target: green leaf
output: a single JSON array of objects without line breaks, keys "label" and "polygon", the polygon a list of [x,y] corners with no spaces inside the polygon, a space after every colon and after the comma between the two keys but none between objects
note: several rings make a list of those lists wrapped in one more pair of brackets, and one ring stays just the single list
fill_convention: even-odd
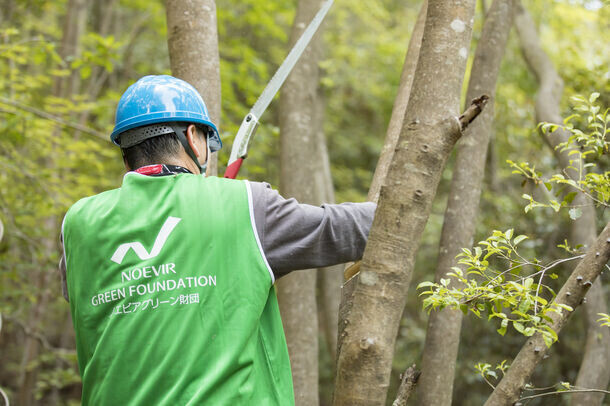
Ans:
[{"label": "green leaf", "polygon": [[520,235],[514,238],[514,244],[515,246],[524,240],[528,238],[526,235]]},{"label": "green leaf", "polygon": [[589,103],[594,103],[600,95],[600,93],[598,92],[594,92],[590,95],[589,99]]},{"label": "green leaf", "polygon": [[554,342],[553,338],[549,335],[544,332],[543,332],[542,336],[546,346],[548,347],[546,348],[550,348]]},{"label": "green leaf", "polygon": [[503,336],[505,335],[507,328],[509,320],[507,319],[503,319],[501,323],[501,327],[497,329],[498,333]]},{"label": "green leaf", "polygon": [[577,192],[570,192],[566,194],[564,198],[564,202],[568,204],[572,203],[577,194]]},{"label": "green leaf", "polygon": [[557,201],[553,200],[552,200],[549,202],[551,207],[553,208],[555,212],[558,212],[560,210],[561,206]]},{"label": "green leaf", "polygon": [[513,324],[513,328],[514,326],[515,330],[522,334],[524,334],[525,327],[524,327],[522,323],[514,321]]},{"label": "green leaf", "polygon": [[417,289],[419,289],[427,287],[433,287],[437,286],[436,283],[428,281],[424,281],[426,282],[420,282],[422,283],[418,284]]}]

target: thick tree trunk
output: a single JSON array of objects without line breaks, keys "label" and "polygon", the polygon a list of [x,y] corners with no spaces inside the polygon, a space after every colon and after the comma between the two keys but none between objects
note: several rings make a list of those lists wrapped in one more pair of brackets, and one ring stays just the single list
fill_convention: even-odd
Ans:
[{"label": "thick tree trunk", "polygon": [[[575,309],[581,304],[589,289],[603,270],[606,264],[610,259],[610,224],[609,222],[584,257],[576,267],[555,298],[553,302],[567,305]],[[502,406],[511,405],[518,400],[521,392],[531,376],[535,368],[547,352],[547,348],[541,335],[537,334],[530,337],[511,364],[509,369],[486,402],[484,406]],[[549,313],[552,320],[550,326],[558,335],[572,313],[564,310],[561,314],[554,312]]]},{"label": "thick tree trunk", "polygon": [[[212,121],[218,126],[220,125],[221,99],[220,66],[219,57],[216,10],[215,0],[166,0],[166,9],[168,33],[168,45],[171,68],[173,75],[190,83],[197,89],[205,101]],[[212,154],[208,162],[207,176],[216,175],[218,170],[216,154]]]},{"label": "thick tree trunk", "polygon": [[[531,15],[521,6],[516,19],[516,25],[525,59],[529,67],[538,79],[539,89],[536,101],[536,120],[562,124],[563,120],[560,111],[560,102],[563,86],[563,82],[542,47]],[[585,351],[576,382],[577,386],[595,389],[606,389],[610,380],[610,331],[597,323],[598,313],[607,313],[607,306],[600,281],[596,281],[586,298],[585,313],[588,325]],[[571,241],[573,245],[580,244],[590,246],[595,238],[595,211],[591,201],[584,195],[579,193],[572,204],[582,207],[582,216],[571,224]],[[576,170],[567,168],[577,168],[581,165],[578,155],[568,155],[569,151],[560,152],[556,147],[569,139],[569,132],[559,129],[551,134],[544,134],[545,141],[553,151],[561,168],[572,178],[577,179],[579,175]],[[585,393],[573,394],[571,402],[573,406],[588,406],[601,405],[604,398],[604,393]],[[573,149],[579,148],[573,145]]]},{"label": "thick tree trunk", "polygon": [[[488,12],[473,62],[467,94],[467,101],[481,94],[491,95],[489,105],[476,121],[469,126],[457,147],[457,153],[441,237],[439,253],[435,276],[436,281],[443,279],[453,266],[457,266],[456,256],[462,248],[471,246],[478,214],[481,186],[484,178],[486,157],[490,134],[493,130],[493,104],[497,78],[512,23],[514,0],[495,0]],[[418,401],[419,405],[434,406],[451,405],[455,367],[459,344],[462,318],[462,312],[458,310],[445,309],[430,313],[422,361],[422,374],[418,384]]]},{"label": "thick tree trunk", "polygon": [[[280,135],[281,155],[280,190],[285,197],[294,197],[302,203],[320,204],[321,200],[312,173],[316,173],[316,166],[320,164],[315,158],[318,149],[316,136],[311,134],[316,128],[314,120],[316,114],[317,92],[319,73],[318,63],[320,52],[320,32],[318,32],[286,81],[281,92],[280,115]],[[316,304],[316,273],[312,270],[293,272],[277,282],[279,304],[285,331],[291,363],[295,394],[296,405],[318,405],[318,328]],[[294,22],[290,37],[290,46],[296,42],[321,5],[323,0],[299,0]]]},{"label": "thick tree trunk", "polygon": [[423,38],[405,118],[386,180],[381,188],[379,204],[352,297],[352,303],[345,320],[339,352],[334,405],[384,405],[386,399],[397,330],[406,300],[406,296],[421,235],[428,218],[438,183],[447,159],[455,143],[461,135],[461,125],[457,118],[460,94],[469,48],[474,10],[474,0],[429,0]]}]

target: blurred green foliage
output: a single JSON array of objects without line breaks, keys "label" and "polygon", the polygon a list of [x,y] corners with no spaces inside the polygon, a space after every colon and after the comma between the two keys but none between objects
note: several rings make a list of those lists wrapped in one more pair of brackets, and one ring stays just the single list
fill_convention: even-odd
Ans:
[{"label": "blurred green foliage", "polygon": [[[125,88],[143,75],[170,73],[167,50],[164,2],[160,0],[116,0],[112,2],[89,2],[79,55],[62,59],[61,44],[67,0],[0,0],[0,97],[11,102],[0,102],[0,218],[6,229],[0,245],[0,313],[5,316],[0,338],[0,386],[15,400],[26,371],[37,371],[36,394],[39,403],[78,404],[80,393],[71,327],[56,271],[59,254],[58,234],[64,212],[79,198],[120,186],[123,170],[119,151],[107,141],[40,115],[41,111],[65,122],[83,125],[95,132],[107,134],[112,130],[115,105]],[[320,64],[322,92],[326,106],[324,122],[337,201],[364,201],[383,142],[398,83],[408,40],[421,3],[415,0],[337,1],[324,24],[324,58]],[[558,244],[567,238],[566,219],[545,209],[524,215],[519,196],[531,191],[510,173],[507,160],[535,162],[541,174],[555,173],[557,164],[535,130],[533,103],[537,84],[522,60],[516,36],[511,37],[499,78],[495,110],[495,131],[477,229],[477,240],[485,237],[490,229],[512,228],[531,237],[520,245],[527,255],[542,251],[541,262],[558,256]],[[226,148],[219,154],[220,172],[224,169],[232,139],[242,119],[288,52],[288,39],[297,0],[217,0],[221,63],[222,103],[221,132]],[[538,23],[544,45],[566,84],[565,94],[589,94],[597,88],[602,109],[610,105],[609,7],[598,7],[602,2],[585,0],[525,1]],[[416,271],[398,338],[389,399],[397,385],[399,372],[420,359],[427,319],[414,287],[433,275],[451,171],[451,162],[443,176],[418,256]],[[456,405],[480,405],[490,390],[471,366],[483,360],[494,365],[515,355],[522,342],[522,336],[509,330],[503,338],[496,334],[493,326],[465,320],[455,386]],[[266,112],[241,176],[279,185],[279,152],[278,101]],[[534,379],[539,384],[574,380],[583,344],[583,321],[576,318],[567,327]],[[333,362],[321,344],[321,404],[330,404]],[[54,88],[69,79],[78,83],[74,93],[60,96]],[[30,362],[25,362],[27,339],[40,342],[40,349]],[[479,2],[474,28],[472,50],[476,46],[483,20]],[[105,33],[102,22],[109,12],[110,22]],[[558,285],[566,275],[558,269]],[[562,108],[567,112],[568,98],[564,96]]]}]

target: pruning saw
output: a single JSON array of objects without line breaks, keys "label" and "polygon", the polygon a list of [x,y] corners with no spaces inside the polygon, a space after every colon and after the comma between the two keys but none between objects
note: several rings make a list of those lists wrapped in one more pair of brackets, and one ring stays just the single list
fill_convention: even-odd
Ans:
[{"label": "pruning saw", "polygon": [[319,27],[333,3],[334,0],[327,0],[322,6],[303,33],[273,76],[249,112],[244,118],[235,137],[227,167],[225,172],[224,177],[234,179],[237,175],[242,164],[247,155],[250,142],[252,139],[258,126],[260,118],[292,70]]}]

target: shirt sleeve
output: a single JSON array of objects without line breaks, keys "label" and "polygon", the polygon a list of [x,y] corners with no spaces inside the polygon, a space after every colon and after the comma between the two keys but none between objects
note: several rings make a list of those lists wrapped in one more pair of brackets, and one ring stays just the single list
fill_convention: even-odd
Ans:
[{"label": "shirt sleeve", "polygon": [[265,255],[276,279],[294,270],[323,267],[356,260],[362,257],[377,204],[369,202],[363,203],[324,204],[319,207],[306,204],[300,204],[294,198],[286,199],[281,196],[266,183],[250,182],[251,187],[256,230]]}]

